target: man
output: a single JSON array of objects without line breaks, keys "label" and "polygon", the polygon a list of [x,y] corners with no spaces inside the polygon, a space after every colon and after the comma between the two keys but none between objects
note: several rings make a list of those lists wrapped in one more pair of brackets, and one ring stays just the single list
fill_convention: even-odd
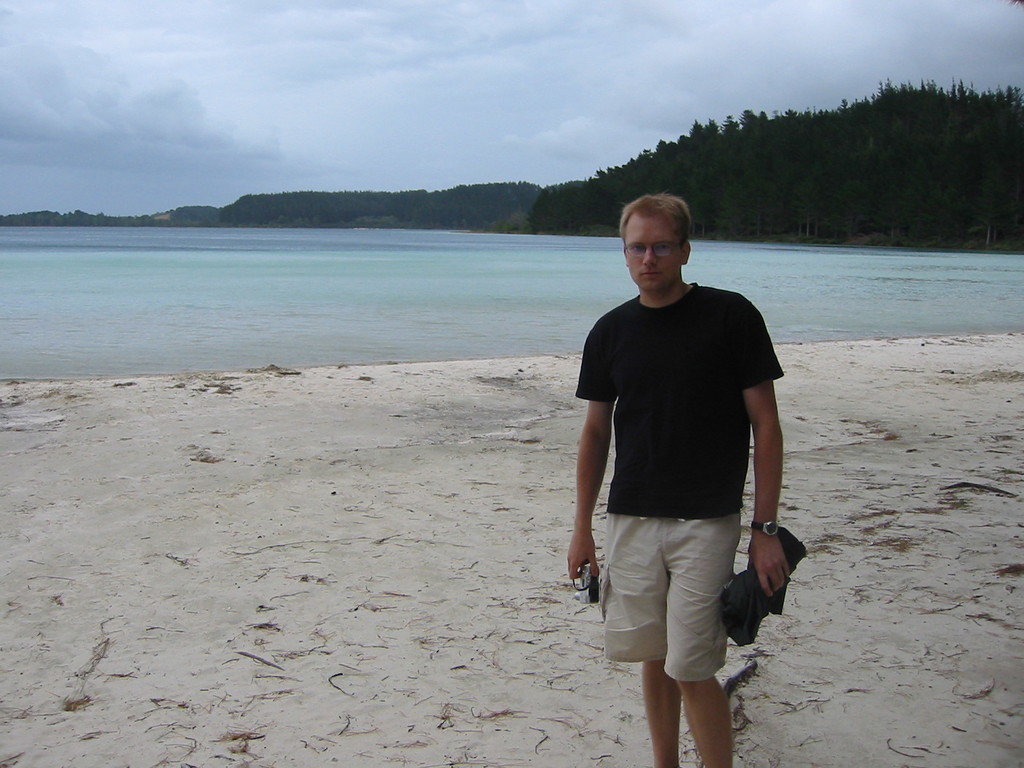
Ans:
[{"label": "man", "polygon": [[614,430],[616,459],[608,501],[606,559],[600,572],[607,658],[642,663],[642,685],[656,768],[678,767],[681,708],[706,768],[732,767],[732,723],[727,699],[714,674],[724,665],[727,639],[718,603],[720,590],[730,578],[740,535],[740,514],[752,432],[754,444],[754,510],[749,555],[766,595],[783,586],[789,570],[773,527],[777,513],[782,471],[782,442],[773,381],[783,375],[759,311],[739,294],[683,282],[682,269],[689,259],[691,218],[686,202],[672,195],[646,195],[626,205],[619,226],[628,269],[640,295],[606,314],[595,325],[586,342],[576,396],[589,401],[578,452],[576,518],[568,555],[569,574],[575,578],[584,566],[599,576],[592,521]]}]

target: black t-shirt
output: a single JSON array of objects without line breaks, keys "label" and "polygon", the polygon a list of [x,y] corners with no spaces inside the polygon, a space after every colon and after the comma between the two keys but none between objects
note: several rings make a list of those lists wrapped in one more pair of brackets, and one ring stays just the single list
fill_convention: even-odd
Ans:
[{"label": "black t-shirt", "polygon": [[617,307],[598,320],[587,338],[576,396],[583,399],[615,403],[614,418],[616,460],[608,503],[609,513],[694,519],[719,517],[740,512],[749,457],[750,425],[742,397],[742,390],[783,375],[761,314],[747,299],[737,293],[695,285],[677,303],[661,308],[644,307],[638,297]]}]

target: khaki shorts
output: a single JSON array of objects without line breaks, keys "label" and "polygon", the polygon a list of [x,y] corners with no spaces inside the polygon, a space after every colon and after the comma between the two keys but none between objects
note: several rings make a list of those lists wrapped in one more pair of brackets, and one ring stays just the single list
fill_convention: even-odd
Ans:
[{"label": "khaki shorts", "polygon": [[731,577],[740,536],[739,514],[707,520],[683,520],[611,514],[607,516],[606,563],[601,572],[601,606],[605,621],[605,653],[609,660],[631,662],[666,660],[665,673],[678,681],[701,681],[712,677],[725,663],[727,636],[721,617],[720,592]]}]

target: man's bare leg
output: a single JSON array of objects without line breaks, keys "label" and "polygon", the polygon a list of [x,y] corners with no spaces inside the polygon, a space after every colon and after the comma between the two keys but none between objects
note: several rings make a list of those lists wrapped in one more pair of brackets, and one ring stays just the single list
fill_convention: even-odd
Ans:
[{"label": "man's bare leg", "polygon": [[678,686],[680,690],[691,735],[695,742],[705,768],[732,768],[733,760],[732,722],[728,699],[717,679],[713,677],[706,680],[697,682],[679,682]]},{"label": "man's bare leg", "polygon": [[654,755],[654,768],[677,768],[679,764],[679,746],[681,703],[681,694],[679,684],[664,672],[664,660],[644,662],[642,672],[643,691],[645,707]]}]

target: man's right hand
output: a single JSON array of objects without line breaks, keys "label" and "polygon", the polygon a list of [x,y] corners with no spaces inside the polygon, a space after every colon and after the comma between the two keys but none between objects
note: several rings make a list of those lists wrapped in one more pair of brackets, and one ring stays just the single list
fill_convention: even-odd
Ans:
[{"label": "man's right hand", "polygon": [[592,576],[596,577],[600,571],[597,564],[596,547],[592,533],[575,533],[572,538],[569,547],[567,560],[568,564],[568,573],[570,578],[578,578],[582,567],[585,563],[589,563],[589,568]]}]

